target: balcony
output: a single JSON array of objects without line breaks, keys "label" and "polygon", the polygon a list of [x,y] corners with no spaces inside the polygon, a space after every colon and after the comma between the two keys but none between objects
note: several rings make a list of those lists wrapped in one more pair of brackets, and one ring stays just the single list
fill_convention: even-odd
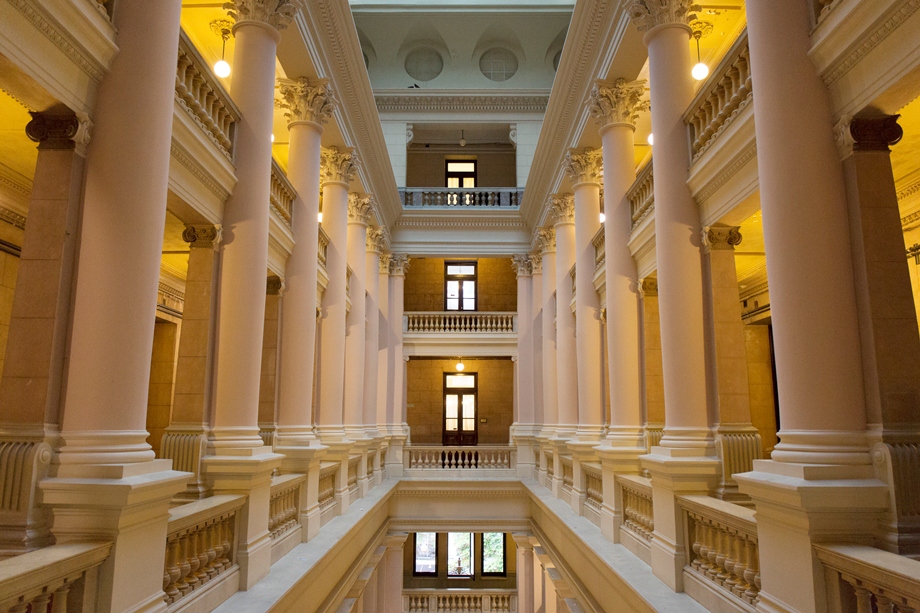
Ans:
[{"label": "balcony", "polygon": [[403,340],[407,356],[432,356],[448,354],[471,356],[517,356],[517,312],[444,311],[446,312],[406,312],[403,317]]},{"label": "balcony", "polygon": [[448,188],[426,187],[424,188],[400,188],[399,192],[404,208],[449,208],[460,207],[483,208],[518,209],[522,200],[524,189],[519,187],[496,188]]}]

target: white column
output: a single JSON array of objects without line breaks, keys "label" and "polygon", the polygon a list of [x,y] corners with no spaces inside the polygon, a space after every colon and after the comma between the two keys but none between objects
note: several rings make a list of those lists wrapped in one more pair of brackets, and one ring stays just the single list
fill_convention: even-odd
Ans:
[{"label": "white column", "polygon": [[601,337],[602,333],[599,297],[594,285],[596,261],[593,239],[600,228],[600,204],[599,193],[603,170],[602,152],[595,149],[578,153],[571,151],[566,154],[563,165],[574,184],[576,285],[575,306],[578,400],[578,427],[576,438],[579,443],[594,445],[602,438],[605,419],[605,412],[603,381],[604,360]]},{"label": "white column", "polygon": [[516,545],[517,555],[517,564],[516,569],[518,600],[518,610],[522,612],[535,610],[534,563],[534,555],[533,546],[529,539],[529,535],[516,533],[513,536]]},{"label": "white column", "polygon": [[329,238],[326,260],[326,269],[329,280],[322,299],[321,318],[322,331],[321,335],[316,414],[317,430],[323,442],[341,442],[345,440],[344,421],[344,388],[345,364],[348,197],[348,186],[356,171],[357,158],[352,151],[339,151],[335,146],[321,151],[321,180],[323,187],[323,213],[322,226]]},{"label": "white column", "polygon": [[284,307],[281,316],[278,418],[276,448],[315,444],[312,420],[314,362],[315,358],[318,227],[320,180],[320,156],[323,125],[331,115],[336,101],[326,80],[316,81],[301,79],[281,81],[279,106],[286,110],[290,135],[288,177],[297,192],[292,214],[295,245],[286,263]]},{"label": "white column", "polygon": [[556,331],[556,320],[554,295],[556,284],[556,236],[554,227],[537,230],[535,242],[541,255],[543,276],[541,303],[542,317],[542,335],[543,357],[541,368],[542,379],[543,413],[541,436],[554,434],[559,417],[558,412]]},{"label": "white column", "polygon": [[363,423],[368,437],[378,438],[382,435],[378,429],[378,404],[379,398],[378,383],[379,369],[381,309],[380,305],[381,253],[388,243],[388,237],[385,228],[377,227],[368,229],[366,243],[367,311],[367,325],[365,337],[365,353],[363,403]]},{"label": "white column", "polygon": [[403,613],[402,607],[403,571],[403,548],[408,536],[407,532],[389,533],[385,540],[386,552],[381,563],[386,569],[386,582],[383,596],[383,607],[380,607],[382,613]]},{"label": "white column", "polygon": [[533,347],[531,392],[533,396],[533,427],[532,432],[534,436],[538,434],[541,426],[544,422],[544,400],[542,376],[543,360],[543,288],[542,255],[538,252],[529,254],[532,272],[530,303],[530,313]]},{"label": "white column", "polygon": [[569,272],[575,262],[575,244],[574,199],[571,194],[552,198],[551,215],[554,221],[556,244],[556,363],[557,377],[558,423],[556,435],[562,438],[571,438],[575,433],[578,422],[578,370],[576,346],[576,328],[575,315],[572,311],[571,306],[573,295],[573,282]]},{"label": "white column", "polygon": [[379,342],[377,353],[377,384],[376,388],[377,408],[377,428],[382,434],[389,435],[387,413],[391,400],[388,389],[389,357],[391,339],[390,306],[391,302],[390,291],[390,279],[391,253],[382,253],[379,260],[379,294],[378,298],[380,328],[378,332]]},{"label": "white column", "polygon": [[406,422],[405,389],[406,363],[403,354],[403,346],[404,278],[409,266],[409,256],[405,254],[392,254],[390,258],[389,295],[389,348],[387,357],[388,367],[387,380],[387,423],[390,439],[386,459],[387,475],[393,477],[401,477],[403,468],[402,449],[409,435]]},{"label": "white column", "polygon": [[350,194],[348,205],[347,248],[347,263],[352,271],[349,290],[351,301],[351,307],[346,317],[345,348],[345,370],[348,382],[344,387],[344,421],[347,437],[353,440],[366,438],[364,423],[363,407],[365,380],[366,302],[366,258],[367,226],[372,210],[370,197]]},{"label": "white column", "polygon": [[517,255],[512,257],[512,263],[517,279],[517,334],[518,338],[517,373],[515,391],[518,409],[512,433],[517,434],[522,430],[522,434],[529,433],[533,423],[533,338],[532,329],[533,323],[531,309],[532,295],[532,266],[528,255]]}]

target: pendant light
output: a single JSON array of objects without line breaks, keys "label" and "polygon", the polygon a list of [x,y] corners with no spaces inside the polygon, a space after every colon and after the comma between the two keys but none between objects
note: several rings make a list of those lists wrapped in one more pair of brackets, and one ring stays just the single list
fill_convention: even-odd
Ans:
[{"label": "pendant light", "polygon": [[221,78],[225,78],[229,76],[231,72],[231,66],[225,59],[226,43],[231,33],[231,29],[232,25],[230,21],[224,20],[214,20],[210,25],[212,30],[222,38],[222,50],[221,59],[214,64],[213,68],[215,75]]},{"label": "pendant light", "polygon": [[460,357],[458,362],[455,366],[456,371],[461,372],[465,369],[465,367],[462,361],[462,357]]},{"label": "pendant light", "polygon": [[459,141],[459,145],[464,148],[467,143],[467,142],[464,137],[464,132],[462,128],[461,131],[461,138]]},{"label": "pendant light", "polygon": [[693,31],[693,38],[695,39],[697,48],[698,62],[692,69],[691,73],[693,78],[698,81],[702,81],[708,77],[710,71],[708,65],[702,62],[701,57],[700,44],[700,40],[712,32],[713,26],[711,23],[703,21],[697,21],[690,24]]}]

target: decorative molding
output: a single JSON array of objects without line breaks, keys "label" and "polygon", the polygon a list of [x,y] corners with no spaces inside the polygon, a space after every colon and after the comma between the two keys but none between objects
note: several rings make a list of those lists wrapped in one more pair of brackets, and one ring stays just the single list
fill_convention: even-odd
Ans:
[{"label": "decorative molding", "polygon": [[591,91],[589,99],[587,103],[589,112],[601,126],[616,124],[630,125],[634,130],[639,113],[650,110],[650,102],[641,100],[645,90],[645,81],[641,80],[630,82],[620,78],[612,83],[608,81],[597,80]]},{"label": "decorative molding", "polygon": [[897,196],[898,201],[902,202],[920,191],[920,169],[903,176],[896,186]]},{"label": "decorative molding", "polygon": [[380,255],[379,270],[380,274],[384,274],[389,275],[392,264],[392,254],[388,253],[383,253]]},{"label": "decorative molding", "polygon": [[406,144],[407,146],[411,143],[414,138],[414,124],[406,124]]},{"label": "decorative molding", "polygon": [[184,241],[189,243],[191,248],[217,249],[222,239],[222,227],[219,225],[196,225],[188,224],[182,232],[182,237]]},{"label": "decorative molding", "polygon": [[509,135],[509,141],[511,142],[512,146],[516,151],[517,147],[517,127],[515,123],[510,124]]},{"label": "decorative molding", "polygon": [[366,238],[366,252],[381,253],[389,248],[389,236],[385,227],[371,227],[367,229]]},{"label": "decorative molding", "polygon": [[[909,0],[871,34],[862,38],[862,43],[847,56],[841,60],[829,71],[822,77],[826,86],[830,86],[841,78],[874,49],[896,30],[916,12],[920,9],[920,0]],[[822,10],[822,19],[825,14]]]},{"label": "decorative molding", "polygon": [[530,254],[524,254],[522,255],[515,255],[511,257],[512,266],[515,271],[517,277],[530,277],[533,273],[533,268],[531,262]]},{"label": "decorative molding", "polygon": [[639,280],[638,288],[639,292],[642,297],[658,297],[658,283],[657,278],[652,278],[646,277]]},{"label": "decorative molding", "polygon": [[296,11],[295,1],[290,0],[231,0],[224,2],[223,7],[231,18],[235,21],[237,25],[250,21],[260,22],[271,26],[279,31],[285,29],[293,18]]},{"label": "decorative molding", "polygon": [[372,209],[371,196],[365,195],[364,196],[354,193],[350,193],[348,200],[348,223],[367,225],[369,221],[370,214]]},{"label": "decorative molding", "polygon": [[449,217],[431,217],[422,219],[410,218],[402,218],[395,224],[399,227],[434,228],[504,228],[517,229],[524,228],[525,224],[522,220],[516,219],[457,219]]},{"label": "decorative molding", "polygon": [[[8,223],[24,231],[26,223],[26,217],[7,208],[0,206],[0,220]],[[12,187],[19,189],[19,186],[11,183]]]},{"label": "decorative molding", "polygon": [[337,147],[333,146],[328,148],[321,148],[321,162],[320,173],[321,185],[327,182],[339,182],[347,184],[352,181],[357,171],[358,157],[352,148],[340,151]]},{"label": "decorative molding", "polygon": [[302,77],[296,80],[279,79],[279,91],[282,98],[274,100],[276,107],[286,110],[284,115],[289,121],[289,125],[298,122],[311,122],[321,125],[326,123],[331,116],[337,104],[334,93],[328,79],[322,79],[315,81]]},{"label": "decorative molding", "polygon": [[515,95],[467,94],[456,92],[428,93],[420,94],[415,92],[399,93],[386,93],[374,96],[378,112],[443,112],[448,111],[471,112],[530,112],[541,113],[545,112],[549,99],[549,95]]},{"label": "decorative molding", "polygon": [[702,203],[709,199],[716,191],[724,185],[742,168],[749,162],[756,157],[757,153],[756,141],[753,141],[747,148],[743,150],[733,162],[722,170],[697,196],[697,202]]},{"label": "decorative molding", "polygon": [[267,277],[266,282],[266,295],[271,295],[282,296],[286,285],[283,277],[272,275]]},{"label": "decorative molding", "polygon": [[552,196],[550,204],[550,216],[553,220],[554,225],[569,223],[574,223],[574,196],[570,193],[557,196]]},{"label": "decorative molding", "polygon": [[534,232],[534,244],[535,248],[540,254],[553,253],[556,251],[556,233],[554,227],[550,227],[546,228],[540,228]]},{"label": "decorative molding", "polygon": [[529,256],[533,275],[538,275],[542,274],[542,254],[538,253],[530,253]]},{"label": "decorative molding", "polygon": [[568,151],[563,160],[563,168],[565,173],[569,175],[575,185],[583,183],[592,183],[600,185],[603,180],[603,158],[601,149],[597,149],[585,148],[582,153],[577,153],[573,150]]},{"label": "decorative molding", "polygon": [[716,227],[708,226],[702,228],[701,235],[703,252],[706,253],[713,250],[732,250],[742,242],[742,237],[739,227],[732,226]]},{"label": "decorative molding", "polygon": [[171,156],[184,167],[192,173],[205,187],[219,198],[221,202],[225,202],[229,199],[230,193],[224,186],[214,180],[206,173],[202,169],[193,158],[174,142],[171,144]]},{"label": "decorative molding", "polygon": [[32,2],[28,0],[7,0],[17,10],[43,35],[82,70],[97,83],[101,81],[105,73],[104,69],[100,66],[78,46],[74,44],[61,32],[56,24],[50,21],[34,7]]},{"label": "decorative molding", "polygon": [[446,490],[438,489],[414,490],[398,489],[394,495],[398,497],[450,498],[461,498],[468,499],[472,497],[479,498],[529,498],[528,493],[521,489],[507,489],[471,490],[459,489]]},{"label": "decorative molding", "polygon": [[400,275],[404,276],[408,272],[410,263],[410,258],[408,254],[390,254],[390,275]]},{"label": "decorative molding", "polygon": [[92,123],[85,113],[74,114],[70,113],[61,115],[50,113],[30,112],[32,119],[26,126],[26,134],[29,139],[39,144],[39,150],[65,150],[76,149],[81,155],[85,155],[86,148],[89,143]]},{"label": "decorative molding", "polygon": [[698,18],[693,11],[700,11],[701,7],[692,0],[627,0],[625,8],[629,17],[641,32],[648,31],[657,26],[680,24],[686,25]]}]

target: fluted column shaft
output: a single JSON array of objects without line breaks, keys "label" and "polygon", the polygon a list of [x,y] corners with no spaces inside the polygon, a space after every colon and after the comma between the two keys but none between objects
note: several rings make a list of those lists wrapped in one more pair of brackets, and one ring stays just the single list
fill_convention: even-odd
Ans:
[{"label": "fluted column shaft", "polygon": [[269,213],[268,199],[271,183],[271,143],[276,49],[281,36],[276,29],[263,21],[240,20],[234,25],[235,47],[231,95],[241,112],[242,118],[237,128],[235,152],[235,165],[238,182],[225,207],[223,220],[224,236],[222,251],[215,400],[211,444],[213,448],[224,447],[237,448],[262,446],[257,424],[261,350],[265,304],[264,298],[268,251]]},{"label": "fluted column shaft", "polygon": [[368,216],[370,212],[370,202],[368,198],[352,195],[349,204],[349,219],[347,229],[347,263],[352,271],[350,285],[351,308],[346,318],[345,355],[345,371],[348,377],[348,384],[344,386],[344,422],[349,438],[365,438],[363,407],[365,380],[366,302],[366,249]]},{"label": "fluted column shaft", "polygon": [[555,218],[556,254],[556,357],[558,412],[558,433],[562,436],[573,436],[578,423],[578,388],[575,314],[571,310],[573,284],[569,272],[575,262],[576,244],[574,216],[572,211],[573,200],[570,195],[557,200],[555,205],[559,212]]}]

